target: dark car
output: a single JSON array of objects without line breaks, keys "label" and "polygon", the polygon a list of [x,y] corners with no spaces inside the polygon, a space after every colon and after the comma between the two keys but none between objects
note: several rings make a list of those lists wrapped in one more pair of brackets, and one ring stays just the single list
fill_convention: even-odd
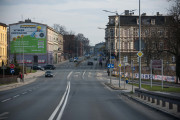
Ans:
[{"label": "dark car", "polygon": [[56,67],[53,65],[49,65],[51,64],[44,66],[44,69],[47,70],[47,69],[54,70]]},{"label": "dark car", "polygon": [[92,61],[88,61],[87,65],[93,65],[93,62]]},{"label": "dark car", "polygon": [[73,62],[73,58],[71,58],[70,57],[69,62]]},{"label": "dark car", "polygon": [[33,66],[32,69],[35,70],[45,70],[40,66]]},{"label": "dark car", "polygon": [[45,77],[53,77],[53,73],[50,71],[46,71],[45,73]]}]

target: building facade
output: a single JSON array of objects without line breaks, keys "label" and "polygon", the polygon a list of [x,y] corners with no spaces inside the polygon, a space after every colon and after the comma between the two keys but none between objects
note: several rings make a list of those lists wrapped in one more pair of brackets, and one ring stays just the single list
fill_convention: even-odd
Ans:
[{"label": "building facade", "polygon": [[0,66],[1,68],[3,62],[5,66],[6,64],[7,66],[7,56],[8,58],[7,53],[7,46],[8,48],[7,43],[7,25],[2,23],[0,23]]},{"label": "building facade", "polygon": [[24,58],[24,62],[26,66],[31,66],[36,65],[43,66],[47,64],[53,64],[58,63],[58,53],[59,43],[58,45],[59,38],[59,34],[55,30],[48,26],[47,25],[38,23],[32,22],[28,19],[29,20],[25,20],[25,22],[22,21],[18,23],[12,24],[9,25],[9,36],[10,34],[9,43],[10,45],[9,50],[10,62],[12,63],[14,59],[15,56],[17,60],[17,61],[21,66],[23,62],[23,58]]},{"label": "building facade", "polygon": [[[109,54],[111,48],[111,54],[116,56],[117,60],[119,56],[119,50],[120,48],[121,58],[121,62],[126,62],[131,63],[131,60],[135,60],[134,61],[136,65],[138,62],[137,52],[139,51],[139,22],[139,16],[137,16],[130,14],[126,11],[126,15],[114,16],[109,16],[109,22],[108,22],[105,34],[106,46],[106,48]],[[157,59],[155,58],[161,59],[165,59],[163,55],[164,54],[155,54],[155,51],[161,51],[157,49],[160,48],[164,50],[167,49],[166,46],[165,39],[168,39],[167,30],[168,32],[168,24],[169,16],[163,16],[158,13],[154,16],[148,16],[144,13],[141,17],[141,32],[142,50],[144,54],[142,61],[143,63],[147,63],[150,59]],[[120,24],[120,33],[119,30],[119,22]],[[152,48],[156,46],[156,49]],[[119,37],[120,39],[120,45],[119,42]],[[172,60],[167,60],[170,61]]]}]

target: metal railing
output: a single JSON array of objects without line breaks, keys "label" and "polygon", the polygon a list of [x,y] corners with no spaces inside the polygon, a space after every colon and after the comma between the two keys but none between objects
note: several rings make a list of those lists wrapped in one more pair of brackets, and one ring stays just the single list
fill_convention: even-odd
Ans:
[{"label": "metal railing", "polygon": [[166,107],[166,103],[169,103],[169,109],[173,109],[173,104],[176,104],[177,106],[177,112],[180,112],[180,96],[178,96],[170,94],[166,94],[154,92],[148,91],[137,89],[135,89],[135,93],[137,94],[139,98],[146,100],[148,100],[148,102],[155,103],[155,99],[156,100],[156,104],[159,105],[160,105],[160,101],[162,101],[162,107]]}]

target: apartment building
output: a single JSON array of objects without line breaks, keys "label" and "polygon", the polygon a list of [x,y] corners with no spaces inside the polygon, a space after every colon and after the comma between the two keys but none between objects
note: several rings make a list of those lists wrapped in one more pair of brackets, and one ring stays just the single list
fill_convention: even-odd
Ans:
[{"label": "apartment building", "polygon": [[3,23],[0,23],[0,68],[2,65],[3,62],[5,66],[6,64],[7,66],[7,25]]},{"label": "apartment building", "polygon": [[[111,47],[111,54],[114,55],[118,58],[119,54],[119,50],[120,48],[121,57],[121,61],[131,63],[131,60],[134,60],[137,65],[138,61],[137,53],[139,50],[138,45],[139,41],[139,16],[128,13],[126,10],[125,15],[115,16],[109,16],[109,22],[108,22],[105,34],[106,46],[106,48],[109,54]],[[154,51],[153,47],[157,46],[157,39],[159,48],[163,49],[167,49],[166,46],[165,39],[169,38],[168,37],[167,35],[168,27],[168,21],[170,16],[166,16],[160,15],[157,11],[157,15],[153,16],[148,16],[144,13],[141,17],[141,31],[142,51],[145,53],[143,57],[142,62],[146,63],[147,61],[148,60],[158,58],[159,56],[162,60],[165,56],[161,54],[155,54],[151,53],[150,59],[148,56],[150,54],[145,52],[148,52],[146,51],[152,49],[152,51]],[[119,30],[119,22],[120,24],[120,33]],[[120,45],[119,42],[119,37],[120,39]]]},{"label": "apartment building", "polygon": [[31,66],[36,65],[43,66],[47,64],[55,64],[59,62],[59,55],[58,55],[60,51],[59,50],[59,33],[57,32],[52,28],[45,24],[44,24],[33,22],[32,21],[28,19],[29,20],[21,21],[18,23],[10,24],[9,27],[9,31],[10,39],[9,41],[10,45],[9,50],[10,62],[13,62],[13,59],[16,55],[17,61],[21,66],[23,62],[23,55],[24,57],[24,62],[26,66]]}]

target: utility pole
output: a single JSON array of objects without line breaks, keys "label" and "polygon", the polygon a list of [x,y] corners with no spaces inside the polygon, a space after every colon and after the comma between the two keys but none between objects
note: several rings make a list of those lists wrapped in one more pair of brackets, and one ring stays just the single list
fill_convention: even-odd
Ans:
[{"label": "utility pole", "polygon": [[[140,7],[140,0],[139,1],[139,51],[141,51],[141,20]],[[141,57],[139,57],[139,89],[141,89]]]}]

